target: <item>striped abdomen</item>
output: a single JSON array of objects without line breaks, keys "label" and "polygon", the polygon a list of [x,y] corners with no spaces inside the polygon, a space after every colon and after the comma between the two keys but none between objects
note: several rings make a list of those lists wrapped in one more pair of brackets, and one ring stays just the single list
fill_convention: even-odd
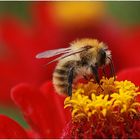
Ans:
[{"label": "striped abdomen", "polygon": [[[57,65],[53,75],[53,82],[56,92],[60,94],[66,94],[67,96],[68,82],[68,75],[69,69],[75,65],[75,61],[69,61],[63,64],[59,64],[58,62],[58,65]],[[75,78],[75,73],[74,76]]]}]

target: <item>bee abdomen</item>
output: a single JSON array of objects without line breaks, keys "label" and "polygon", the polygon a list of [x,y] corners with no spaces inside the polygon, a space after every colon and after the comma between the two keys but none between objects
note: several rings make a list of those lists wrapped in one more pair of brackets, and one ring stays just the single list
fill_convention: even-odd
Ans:
[{"label": "bee abdomen", "polygon": [[57,93],[62,94],[67,94],[68,82],[68,70],[66,69],[58,69],[56,68],[53,75],[53,83]]},{"label": "bee abdomen", "polygon": [[[68,85],[69,85],[68,81],[68,77],[69,71],[71,67],[76,67],[77,62],[75,60],[71,60],[64,63],[60,63],[62,62],[58,63],[58,64],[54,72],[53,77],[53,82],[56,92],[60,94],[64,94],[68,95]],[[74,72],[73,75],[73,80],[76,76],[76,72]]]}]

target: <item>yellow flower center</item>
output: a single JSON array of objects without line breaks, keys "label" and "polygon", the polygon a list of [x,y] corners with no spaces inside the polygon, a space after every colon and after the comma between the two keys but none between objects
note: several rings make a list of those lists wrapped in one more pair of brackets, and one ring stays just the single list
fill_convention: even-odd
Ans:
[{"label": "yellow flower center", "polygon": [[72,97],[67,97],[64,102],[65,108],[70,108],[72,113],[72,120],[76,122],[81,120],[84,119],[90,120],[94,117],[98,117],[100,119],[104,119],[107,117],[114,117],[115,115],[115,118],[121,121],[123,119],[123,115],[129,114],[132,117],[139,113],[139,109],[140,103],[136,101],[136,97],[140,92],[138,92],[138,87],[137,87],[131,82],[126,80],[124,81],[114,81],[114,78],[110,78],[108,79],[103,77],[100,81],[100,85],[99,85],[90,81],[86,84],[78,84],[73,91]]},{"label": "yellow flower center", "polygon": [[63,26],[73,26],[75,24],[79,26],[77,27],[84,25],[80,23],[88,23],[89,25],[89,21],[98,21],[103,18],[103,17],[106,13],[105,8],[106,7],[105,3],[101,2],[69,2],[64,2],[66,1],[62,2],[54,3],[54,11],[53,11],[56,16],[56,20],[57,22],[61,21],[59,22],[64,25]]}]

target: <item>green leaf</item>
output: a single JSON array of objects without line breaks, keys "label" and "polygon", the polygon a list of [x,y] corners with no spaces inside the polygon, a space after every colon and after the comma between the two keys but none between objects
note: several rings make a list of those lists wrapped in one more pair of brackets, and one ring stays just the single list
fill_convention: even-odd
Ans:
[{"label": "green leaf", "polygon": [[20,2],[16,1],[7,1],[3,2],[5,1],[0,1],[0,16],[4,16],[10,14],[14,15],[22,19],[29,19],[29,14],[28,7],[29,9],[28,5],[29,6],[31,2],[19,1]]},{"label": "green leaf", "polygon": [[20,110],[18,110],[18,109],[14,107],[4,106],[0,105],[0,114],[3,114],[11,118],[16,121],[21,125],[26,128],[28,128],[29,127],[27,123],[25,121],[21,113],[20,114]]},{"label": "green leaf", "polygon": [[107,5],[108,12],[114,17],[123,22],[129,24],[136,24],[140,23],[140,2],[138,1],[114,1],[110,2],[112,1],[106,3]]}]

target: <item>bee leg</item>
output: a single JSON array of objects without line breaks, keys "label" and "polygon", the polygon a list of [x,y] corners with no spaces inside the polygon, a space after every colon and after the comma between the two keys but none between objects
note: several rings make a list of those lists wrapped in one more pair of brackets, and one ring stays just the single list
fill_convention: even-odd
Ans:
[{"label": "bee leg", "polygon": [[93,66],[91,64],[91,69],[93,74],[95,77],[96,82],[98,83],[100,88],[101,88],[102,91],[104,91],[104,90],[101,85],[100,82],[99,76],[98,73],[98,66],[97,65]]},{"label": "bee leg", "polygon": [[106,79],[107,75],[105,70],[105,66],[103,66],[102,71],[103,69],[103,74],[105,77]]},{"label": "bee leg", "polygon": [[73,73],[74,67],[70,68],[70,69],[68,73],[68,95],[71,96],[72,96],[72,89],[73,77]]},{"label": "bee leg", "polygon": [[110,74],[112,78],[113,76],[115,81],[116,80],[116,76],[114,66],[112,60],[111,60],[109,64],[110,68]]},{"label": "bee leg", "polygon": [[98,66],[96,64],[95,66],[91,65],[91,69],[97,83],[99,84],[100,82],[98,72]]}]

